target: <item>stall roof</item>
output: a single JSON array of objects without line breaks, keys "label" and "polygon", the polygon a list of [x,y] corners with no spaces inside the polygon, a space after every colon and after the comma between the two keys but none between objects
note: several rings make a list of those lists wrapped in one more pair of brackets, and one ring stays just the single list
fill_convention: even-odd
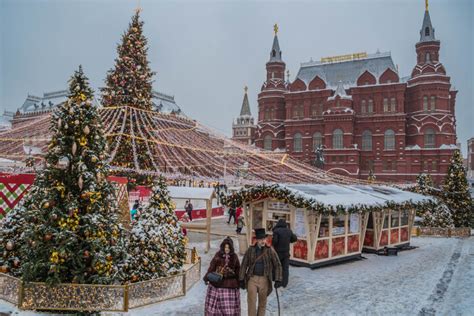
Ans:
[{"label": "stall roof", "polygon": [[338,205],[345,206],[357,205],[378,206],[383,205],[387,202],[401,203],[410,201],[415,202],[422,202],[430,199],[429,198],[419,194],[403,191],[392,187],[384,186],[354,185],[350,186],[346,185],[328,184],[306,184],[302,185],[294,184],[280,186],[283,188],[287,188],[298,196],[298,195],[307,200],[311,199],[329,206],[334,206]]},{"label": "stall roof", "polygon": [[371,185],[350,185],[328,184],[276,184],[272,185],[265,185],[255,186],[241,191],[229,196],[230,200],[239,198],[243,201],[249,202],[253,200],[259,200],[263,196],[270,196],[277,199],[284,199],[296,206],[317,209],[323,208],[334,211],[350,208],[354,211],[357,209],[369,211],[367,208],[377,208],[395,204],[400,205],[407,203],[418,204],[432,203],[436,201],[429,197],[387,186]]},{"label": "stall roof", "polygon": [[213,188],[186,187],[172,186],[168,186],[168,189],[172,198],[178,199],[182,199],[205,200],[209,200],[215,198],[215,192]]}]

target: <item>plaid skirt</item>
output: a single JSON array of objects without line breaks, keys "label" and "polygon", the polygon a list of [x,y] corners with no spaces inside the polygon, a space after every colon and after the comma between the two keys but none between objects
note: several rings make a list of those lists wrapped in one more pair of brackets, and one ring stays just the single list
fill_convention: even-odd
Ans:
[{"label": "plaid skirt", "polygon": [[209,284],[205,301],[205,316],[240,316],[241,312],[240,299],[240,292],[239,288],[217,288]]}]

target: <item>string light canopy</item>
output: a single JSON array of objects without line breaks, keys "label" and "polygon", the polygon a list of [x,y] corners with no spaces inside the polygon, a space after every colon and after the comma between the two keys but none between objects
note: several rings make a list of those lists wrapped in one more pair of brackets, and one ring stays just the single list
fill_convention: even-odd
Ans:
[{"label": "string light canopy", "polygon": [[[170,179],[191,179],[195,181],[216,182],[225,179],[230,182],[234,181],[243,184],[254,184],[264,182],[307,183],[338,183],[345,184],[367,182],[327,172],[291,158],[284,152],[271,152],[236,142],[194,120],[179,115],[167,114],[126,106],[101,108],[100,112],[103,122],[104,132],[108,140],[110,156],[109,161],[112,169],[124,172],[134,172],[142,175],[157,176],[161,174]],[[10,130],[0,134],[0,157],[9,159],[26,160],[29,156],[23,151],[23,146],[27,144],[41,148],[41,153],[46,153],[50,135],[49,128],[51,115],[47,114],[33,120],[17,124]],[[123,142],[130,142],[132,150],[128,155],[129,159],[127,163],[117,161],[117,152]],[[145,149],[146,165],[137,160],[136,141],[141,141]],[[41,154],[37,154],[37,161],[41,162]]]}]

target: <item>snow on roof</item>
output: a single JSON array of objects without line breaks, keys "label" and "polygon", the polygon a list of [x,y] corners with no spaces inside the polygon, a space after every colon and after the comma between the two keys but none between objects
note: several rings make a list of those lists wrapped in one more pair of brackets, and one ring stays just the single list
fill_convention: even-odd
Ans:
[{"label": "snow on roof", "polygon": [[384,186],[355,185],[349,186],[332,184],[305,184],[301,185],[283,185],[295,193],[300,195],[306,199],[313,199],[326,205],[340,205],[344,206],[361,205],[383,205],[389,201],[397,203],[403,203],[411,200],[414,202],[422,202],[428,198],[422,195],[403,191],[395,188]]},{"label": "snow on roof", "polygon": [[212,199],[214,196],[215,192],[213,188],[186,187],[168,186],[168,189],[172,198],[179,199],[205,200]]},{"label": "snow on roof", "polygon": [[[383,207],[393,203],[400,205],[404,203],[428,203],[436,201],[429,197],[387,186],[324,184],[278,184],[267,186],[256,186],[249,189],[240,191],[241,195],[247,198],[252,195],[248,191],[263,189],[268,194],[269,192],[288,191],[290,204],[292,200],[311,205],[310,207],[317,209],[319,204],[334,211],[341,207],[345,209],[352,207]],[[282,196],[278,192],[275,196]],[[256,196],[260,197],[262,195],[258,194]]]},{"label": "snow on roof", "polygon": [[388,69],[390,69],[397,72],[390,53],[386,52],[387,53],[381,53],[369,54],[366,58],[330,63],[312,62],[306,63],[302,63],[296,78],[298,78],[305,82],[307,85],[317,76],[326,82],[327,88],[335,89],[340,80],[347,87],[356,86],[356,82],[360,75],[366,71],[370,72],[378,79],[382,73]]}]

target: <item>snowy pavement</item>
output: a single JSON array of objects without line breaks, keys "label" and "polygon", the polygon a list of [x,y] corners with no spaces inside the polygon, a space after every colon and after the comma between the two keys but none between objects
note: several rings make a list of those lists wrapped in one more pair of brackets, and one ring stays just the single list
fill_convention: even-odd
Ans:
[{"label": "snowy pavement", "polygon": [[[282,315],[474,315],[474,236],[467,239],[419,237],[412,239],[412,245],[420,247],[413,250],[401,252],[397,257],[387,257],[370,254],[362,254],[366,259],[313,270],[306,268],[290,267],[290,281],[287,289],[279,290]],[[132,310],[127,313],[102,313],[108,315],[203,315],[203,310],[206,288],[202,281],[191,288],[185,297],[175,299],[151,306]],[[203,254],[204,243],[195,244],[201,251],[203,262],[202,275],[207,269],[210,259],[221,240],[213,240],[210,255]],[[277,304],[274,290],[269,299],[266,315],[277,315]],[[247,315],[246,292],[241,290],[242,315]],[[3,302],[0,306],[0,313],[12,311],[12,306]],[[14,315],[35,315],[30,312],[20,312]]]}]

